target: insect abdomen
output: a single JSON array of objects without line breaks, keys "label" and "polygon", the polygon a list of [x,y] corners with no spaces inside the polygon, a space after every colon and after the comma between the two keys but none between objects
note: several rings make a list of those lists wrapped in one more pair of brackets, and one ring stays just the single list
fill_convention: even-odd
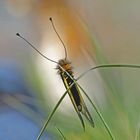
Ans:
[{"label": "insect abdomen", "polygon": [[82,118],[81,113],[85,116],[92,126],[94,127],[94,123],[92,118],[81,95],[80,91],[76,83],[74,83],[73,79],[74,79],[71,63],[68,61],[64,59],[60,60],[59,61],[59,65],[57,65],[58,72],[60,75],[66,88],[72,102],[77,113],[84,128],[85,128],[84,122]]},{"label": "insect abdomen", "polygon": [[[77,86],[74,82],[73,84],[73,81],[70,77],[70,76],[69,76],[65,73],[63,74],[68,76],[63,77],[65,76],[61,75],[63,81],[66,88],[67,90],[69,86],[70,87],[72,83],[73,85],[72,86],[69,90],[69,94],[71,94],[75,102],[76,106],[77,106],[79,111],[81,111],[81,102],[79,94],[79,91]],[[73,76],[71,74],[72,78]]]},{"label": "insect abdomen", "polygon": [[[80,94],[77,86],[72,79],[73,78],[74,78],[71,64],[68,60],[62,59],[63,60],[59,60],[59,65],[57,67],[59,75],[60,74],[64,84],[67,90],[70,86],[72,87],[68,90],[68,92],[70,97],[75,106],[77,106],[76,109],[77,107],[77,111],[81,111],[82,108],[81,103],[81,99],[79,94]],[[72,84],[74,85],[71,86],[71,84]]]}]

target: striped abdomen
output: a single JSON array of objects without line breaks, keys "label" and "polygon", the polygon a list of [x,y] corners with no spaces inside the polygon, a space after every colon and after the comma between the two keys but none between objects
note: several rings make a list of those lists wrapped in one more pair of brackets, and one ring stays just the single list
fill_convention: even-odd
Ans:
[{"label": "striped abdomen", "polygon": [[73,81],[74,78],[71,64],[70,63],[70,62],[64,59],[63,59],[59,61],[59,65],[57,66],[58,72],[60,75],[66,88],[73,105],[79,117],[84,128],[85,128],[84,122],[82,117],[81,114],[82,113],[87,119],[94,128],[94,123],[92,118],[90,114],[82,97],[79,89],[77,84]]},{"label": "striped abdomen", "polygon": [[[65,73],[67,72],[65,72],[61,74],[61,77],[63,81],[66,88],[67,89],[71,86],[71,87],[68,91],[69,95],[72,100],[74,100],[75,103],[77,107],[78,111],[81,111],[81,100],[79,94],[79,90],[77,86],[73,81],[71,78],[72,76],[73,78],[72,74],[70,78],[70,76]],[[72,84],[72,86],[70,85]]]}]

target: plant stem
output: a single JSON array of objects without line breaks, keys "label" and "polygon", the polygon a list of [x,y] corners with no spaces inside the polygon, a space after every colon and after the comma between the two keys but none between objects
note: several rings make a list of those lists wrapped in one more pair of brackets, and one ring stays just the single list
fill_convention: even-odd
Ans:
[{"label": "plant stem", "polygon": [[55,106],[52,112],[49,116],[47,120],[44,124],[40,131],[40,132],[37,138],[36,139],[36,140],[40,140],[41,137],[47,126],[54,114],[57,109],[62,101],[66,95],[68,91],[72,86],[74,83],[74,81],[71,85],[65,92]]},{"label": "plant stem", "polygon": [[57,130],[63,139],[64,140],[66,140],[66,138],[60,129],[56,127]]},{"label": "plant stem", "polygon": [[81,86],[77,83],[79,87],[83,92],[92,105],[99,117],[104,125],[112,140],[115,140],[115,138],[112,132],[111,131],[111,130],[105,121],[97,106],[95,103],[93,103],[89,96],[87,94]]},{"label": "plant stem", "polygon": [[91,68],[80,75],[77,79],[78,80],[86,74],[91,71],[96,69],[105,68],[117,68],[115,67],[120,68],[140,68],[140,65],[136,65],[122,64],[104,64],[106,65],[102,65],[96,66],[92,68]]}]

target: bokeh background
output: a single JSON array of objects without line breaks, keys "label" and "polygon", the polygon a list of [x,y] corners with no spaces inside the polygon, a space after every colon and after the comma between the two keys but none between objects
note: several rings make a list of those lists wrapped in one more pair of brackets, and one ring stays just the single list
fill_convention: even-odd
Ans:
[{"label": "bokeh background", "polygon": [[[64,58],[64,50],[60,41],[54,31],[48,17],[52,17],[58,32],[67,47],[68,57],[74,68],[75,77],[78,77],[81,73],[94,66],[104,64],[136,64],[140,65],[140,5],[139,0],[121,0],[115,1],[105,0],[76,0],[51,0],[1,0],[0,3],[0,140],[35,140],[39,132],[41,127],[57,102],[65,91],[63,84],[60,77],[55,69],[56,65],[43,58],[33,50],[22,40],[15,35],[18,32],[39,49],[44,54],[50,58],[57,61]],[[79,80],[80,84],[91,98],[98,106],[104,118],[115,136],[116,140],[134,140],[139,135],[140,119],[140,85],[140,69],[118,68],[107,68],[100,70],[92,71]],[[86,132],[83,132],[80,122],[75,112],[68,96],[63,101],[49,124],[47,129],[41,139],[56,140],[62,139],[56,128],[57,127],[60,129],[68,140],[109,140],[110,138],[105,129],[98,116],[92,107],[85,98],[86,103],[94,119],[96,127],[93,129],[86,121]]]}]

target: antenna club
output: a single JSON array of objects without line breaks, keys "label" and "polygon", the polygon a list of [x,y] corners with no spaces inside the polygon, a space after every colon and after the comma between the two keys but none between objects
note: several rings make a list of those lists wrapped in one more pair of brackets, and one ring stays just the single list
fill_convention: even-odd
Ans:
[{"label": "antenna club", "polygon": [[52,17],[50,17],[49,20],[52,21]]},{"label": "antenna club", "polygon": [[18,33],[15,34],[18,36],[20,36],[20,34]]}]

